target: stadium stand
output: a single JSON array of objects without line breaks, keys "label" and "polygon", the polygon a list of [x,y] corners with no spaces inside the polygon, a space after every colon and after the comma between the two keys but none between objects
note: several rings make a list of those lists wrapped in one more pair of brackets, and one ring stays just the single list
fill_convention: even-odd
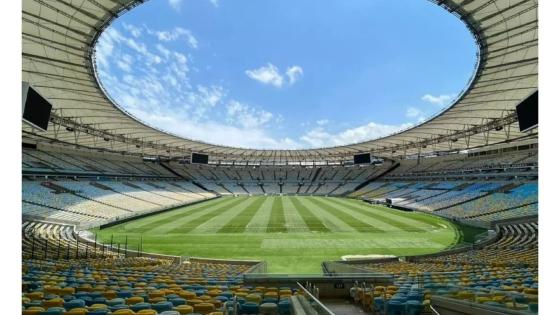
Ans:
[{"label": "stadium stand", "polygon": [[[469,83],[448,108],[414,127],[377,139],[333,147],[304,150],[260,150],[219,146],[183,138],[152,127],[128,114],[106,94],[96,74],[95,46],[103,30],[122,14],[145,2],[138,0],[44,1],[22,1],[22,80],[34,86],[54,105],[46,132],[27,124],[22,124],[22,287],[21,310],[24,315],[189,314],[230,315],[233,307],[245,314],[291,314],[297,305],[293,296],[303,293],[297,286],[277,283],[293,281],[293,277],[264,275],[259,281],[276,284],[267,286],[249,284],[247,277],[260,262],[246,263],[157,255],[95,242],[83,229],[217,197],[221,195],[276,194],[311,194],[340,196],[384,203],[391,199],[392,207],[429,213],[466,224],[481,224],[494,230],[487,239],[436,254],[335,263],[353,271],[358,282],[351,289],[323,264],[325,275],[312,280],[327,283],[329,289],[352,297],[354,301],[375,314],[430,314],[438,296],[488,307],[485,311],[515,310],[517,314],[538,313],[538,128],[521,133],[514,107],[538,89],[538,1],[497,0],[431,1],[462,20],[478,44],[477,66]],[[352,164],[354,154],[369,153],[384,163],[359,166]],[[189,154],[195,152],[209,155],[209,165],[190,165]],[[328,292],[327,288],[309,300],[309,310]],[[368,287],[363,280],[370,277],[375,285]],[[457,308],[452,314],[470,314]],[[306,220],[315,216],[307,209]]]},{"label": "stadium stand", "polygon": [[352,263],[352,266],[362,271],[392,274],[395,278],[393,285],[364,289],[358,286],[352,288],[352,295],[357,301],[378,312],[386,307],[404,312],[405,308],[417,308],[427,310],[432,296],[437,295],[516,310],[530,311],[538,309],[538,224],[535,220],[522,223],[497,225],[499,236],[496,242],[478,249],[472,249],[458,253],[409,257],[406,262],[394,260],[384,262]]}]

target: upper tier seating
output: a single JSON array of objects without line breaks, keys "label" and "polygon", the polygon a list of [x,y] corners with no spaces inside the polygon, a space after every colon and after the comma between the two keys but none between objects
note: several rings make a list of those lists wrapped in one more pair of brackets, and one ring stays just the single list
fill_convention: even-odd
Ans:
[{"label": "upper tier seating", "polygon": [[75,154],[29,149],[24,148],[22,154],[22,167],[24,171],[44,170],[56,173],[68,172],[77,174],[88,173],[109,174],[153,176],[166,177],[175,177],[173,174],[161,166],[152,162],[143,162],[141,159],[129,157],[126,158],[103,154]]}]

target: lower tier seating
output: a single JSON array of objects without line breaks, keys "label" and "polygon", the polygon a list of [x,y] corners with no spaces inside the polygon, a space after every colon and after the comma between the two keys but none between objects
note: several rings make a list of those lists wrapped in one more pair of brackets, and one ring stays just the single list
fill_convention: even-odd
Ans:
[{"label": "lower tier seating", "polygon": [[358,287],[353,288],[352,296],[363,303],[366,298],[370,308],[380,310],[386,308],[404,310],[409,307],[416,310],[406,314],[418,314],[429,305],[431,296],[438,295],[517,310],[532,312],[538,309],[538,223],[534,221],[526,223],[499,226],[499,239],[494,243],[479,249],[472,249],[465,252],[424,257],[412,257],[406,261],[377,262],[352,264],[361,270],[394,275],[394,285],[386,287],[375,287],[364,290]]}]

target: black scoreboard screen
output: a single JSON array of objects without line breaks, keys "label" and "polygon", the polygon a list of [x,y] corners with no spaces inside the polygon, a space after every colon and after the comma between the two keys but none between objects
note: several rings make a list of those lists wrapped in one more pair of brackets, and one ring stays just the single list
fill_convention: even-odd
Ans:
[{"label": "black scoreboard screen", "polygon": [[208,155],[196,153],[192,153],[191,159],[191,163],[196,164],[208,164],[209,157]]},{"label": "black scoreboard screen", "polygon": [[369,153],[364,153],[366,154],[362,154],[354,155],[354,164],[370,164],[371,162],[371,157]]}]

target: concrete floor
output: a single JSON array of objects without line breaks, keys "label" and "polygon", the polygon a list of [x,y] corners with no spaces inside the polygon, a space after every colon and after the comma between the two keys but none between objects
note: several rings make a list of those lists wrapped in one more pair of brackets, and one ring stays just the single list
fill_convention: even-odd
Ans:
[{"label": "concrete floor", "polygon": [[321,299],[320,301],[328,308],[337,315],[344,315],[365,314],[369,314],[362,310],[361,306],[353,304],[350,299]]}]

